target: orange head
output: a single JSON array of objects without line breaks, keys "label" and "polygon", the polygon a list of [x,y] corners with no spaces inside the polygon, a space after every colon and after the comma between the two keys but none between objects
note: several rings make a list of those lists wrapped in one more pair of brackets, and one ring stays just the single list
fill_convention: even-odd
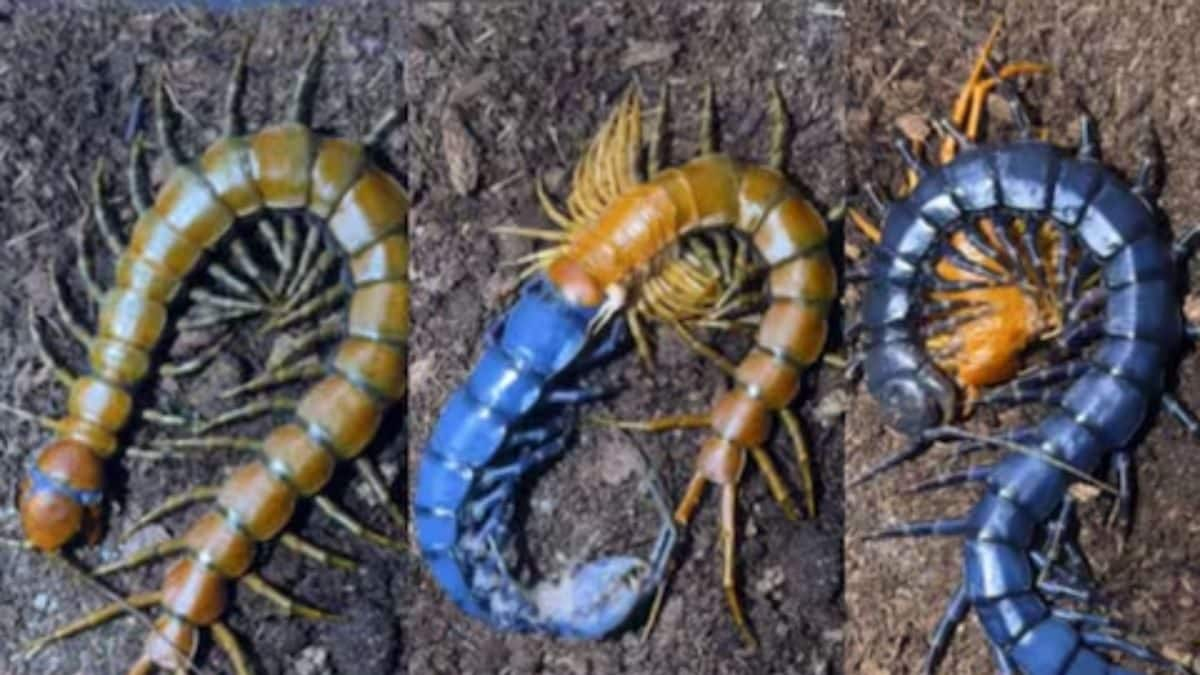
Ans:
[{"label": "orange head", "polygon": [[593,307],[599,305],[605,298],[604,291],[596,281],[589,275],[582,265],[567,258],[563,257],[554,261],[547,270],[547,276],[569,302],[582,306]]},{"label": "orange head", "polygon": [[23,529],[29,542],[41,551],[56,551],[82,531],[90,537],[98,533],[99,504],[103,482],[103,462],[86,446],[76,441],[59,439],[43,447],[35,463],[21,484],[18,499]]}]

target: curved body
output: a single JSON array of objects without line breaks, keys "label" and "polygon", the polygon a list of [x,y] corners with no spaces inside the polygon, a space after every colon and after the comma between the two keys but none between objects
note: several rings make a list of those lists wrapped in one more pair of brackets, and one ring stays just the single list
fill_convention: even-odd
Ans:
[{"label": "curved body", "polygon": [[967,517],[939,523],[929,533],[964,536],[963,584],[946,615],[955,622],[973,607],[1003,669],[1038,675],[1129,672],[1108,663],[1096,649],[1123,648],[1081,623],[1056,615],[1051,600],[1038,588],[1034,546],[1063,502],[1072,477],[1065,468],[1090,476],[1111,453],[1126,446],[1143,425],[1163,391],[1165,367],[1183,337],[1170,244],[1164,240],[1152,208],[1115,175],[1091,158],[1068,156],[1042,141],[1020,141],[996,147],[966,149],[947,165],[929,169],[909,196],[891,206],[873,259],[863,318],[869,342],[865,366],[869,390],[880,402],[891,426],[914,435],[953,415],[953,388],[924,351],[914,316],[923,280],[922,265],[936,254],[939,242],[969,218],[994,213],[1025,214],[1027,223],[1049,217],[1078,241],[1096,264],[1106,293],[1102,336],[1085,367],[1043,420],[1017,434],[1036,454],[1011,453],[981,474],[987,491]]},{"label": "curved body", "polygon": [[570,367],[605,355],[605,348],[588,344],[597,309],[566,302],[554,286],[540,276],[524,286],[519,299],[494,326],[478,362],[462,386],[450,396],[423,452],[414,501],[416,536],[423,555],[436,581],[464,612],[502,630],[546,632],[561,636],[598,638],[617,627],[657,585],[657,577],[625,589],[624,579],[647,571],[645,562],[631,557],[605,558],[575,570],[557,595],[557,581],[543,582],[531,589],[514,580],[501,553],[508,546],[516,491],[525,474],[563,452],[570,428],[555,421],[556,391],[571,395],[563,380]]}]

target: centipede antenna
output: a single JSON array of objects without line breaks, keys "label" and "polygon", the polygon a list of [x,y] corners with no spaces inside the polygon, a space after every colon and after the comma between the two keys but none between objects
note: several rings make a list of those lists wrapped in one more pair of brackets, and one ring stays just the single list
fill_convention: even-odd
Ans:
[{"label": "centipede antenna", "polygon": [[901,450],[889,456],[880,462],[874,465],[861,475],[847,482],[846,487],[851,488],[857,487],[894,468],[921,455],[929,450],[935,439],[932,433],[923,432],[918,438],[913,439]]},{"label": "centipede antenna", "polygon": [[1189,434],[1196,438],[1200,438],[1200,420],[1172,393],[1168,393],[1163,394],[1161,399],[1164,409],[1186,429]]},{"label": "centipede antenna", "polygon": [[236,136],[244,132],[244,121],[241,110],[241,104],[246,81],[246,67],[248,55],[255,37],[252,32],[246,36],[235,60],[226,94],[223,136]]},{"label": "centipede antenna", "polygon": [[129,163],[127,178],[130,196],[136,211],[139,216],[149,210],[152,200],[149,188],[149,179],[144,158],[144,136],[139,132],[133,139],[130,146]]},{"label": "centipede antenna", "polygon": [[911,493],[921,493],[943,488],[961,485],[968,483],[985,481],[991,473],[994,466],[972,466],[962,471],[942,475],[917,483],[906,490]]},{"label": "centipede antenna", "polygon": [[308,126],[311,122],[314,93],[319,79],[319,71],[327,39],[333,27],[332,23],[327,23],[317,35],[309,54],[304,63],[289,107],[286,119]]},{"label": "centipede antenna", "polygon": [[654,114],[654,131],[650,134],[647,155],[647,177],[652,178],[658,173],[662,166],[664,153],[665,139],[667,132],[666,122],[669,109],[670,95],[670,84],[664,81],[659,103]]},{"label": "centipede antenna", "polygon": [[1080,118],[1080,141],[1077,156],[1081,159],[1098,161],[1100,158],[1100,150],[1098,138],[1097,126],[1094,119],[1088,114],[1083,114]]},{"label": "centipede antenna", "polygon": [[156,130],[160,147],[176,166],[184,164],[186,159],[174,135],[178,120],[173,99],[168,95],[166,80],[166,66],[160,69],[155,91]]},{"label": "centipede antenna", "polygon": [[861,536],[860,541],[871,541],[894,538],[918,538],[930,536],[937,536],[956,537],[968,535],[972,530],[969,519],[965,518],[916,521],[899,524]]},{"label": "centipede antenna", "polygon": [[768,164],[772,168],[782,172],[786,162],[786,154],[789,129],[789,122],[785,105],[777,80],[772,79],[769,91],[770,102],[769,108],[772,125],[770,150]]},{"label": "centipede antenna", "polygon": [[116,233],[117,227],[111,213],[106,206],[104,198],[106,166],[104,160],[100,158],[97,162],[92,175],[92,182],[93,216],[100,230],[108,250],[113,257],[117,257],[121,254],[123,247]]},{"label": "centipede antenna", "polygon": [[699,140],[700,154],[705,155],[714,153],[716,149],[714,106],[714,95],[712,82],[707,82],[704,87],[701,99]]},{"label": "centipede antenna", "polygon": [[1112,486],[1079,469],[1073,465],[1058,458],[1040,447],[1035,447],[1011,441],[1000,437],[978,434],[955,427],[938,427],[940,440],[948,440],[952,438],[982,442],[994,445],[1003,449],[1034,457],[1083,481],[1111,495],[1119,494],[1117,490]]}]

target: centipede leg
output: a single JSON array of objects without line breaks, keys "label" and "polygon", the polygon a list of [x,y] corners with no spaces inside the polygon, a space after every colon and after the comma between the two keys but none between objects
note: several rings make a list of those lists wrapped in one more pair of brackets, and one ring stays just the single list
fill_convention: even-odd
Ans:
[{"label": "centipede leg", "polygon": [[741,634],[744,642],[751,648],[757,649],[757,641],[750,629],[742,608],[736,582],[736,484],[722,485],[720,517],[720,537],[723,549],[722,582],[728,607],[736,626]]},{"label": "centipede leg", "polygon": [[28,312],[28,324],[40,359],[45,367],[51,370],[58,382],[68,388],[72,386],[76,377],[47,347],[40,327],[31,305]]},{"label": "centipede leg", "polygon": [[355,571],[359,565],[354,560],[328,550],[310,542],[290,532],[286,532],[281,535],[279,540],[280,544],[292,551],[326,566],[347,571]]},{"label": "centipede leg", "polygon": [[688,331],[680,322],[672,320],[668,322],[679,337],[691,350],[712,363],[728,376],[732,377],[736,374],[737,367],[733,362],[716,350],[703,343]]},{"label": "centipede leg", "polygon": [[243,121],[241,113],[241,103],[246,81],[246,62],[253,40],[252,36],[247,36],[235,59],[226,93],[223,135],[228,137],[241,135],[243,131]]},{"label": "centipede leg", "polygon": [[971,604],[965,585],[960,583],[954,592],[948,605],[937,625],[930,641],[930,646],[923,664],[922,672],[928,674],[934,673],[942,660],[958,626],[965,618]]},{"label": "centipede leg", "polygon": [[1200,419],[1192,412],[1172,393],[1168,392],[1163,394],[1161,399],[1164,409],[1178,422],[1184,427],[1189,434],[1196,438],[1200,438]]},{"label": "centipede leg", "polygon": [[1114,502],[1107,521],[1108,527],[1117,527],[1119,522],[1119,533],[1121,544],[1128,538],[1133,525],[1133,510],[1136,486],[1132,452],[1129,448],[1122,448],[1114,452],[1112,459],[1113,470],[1115,474],[1119,493]]},{"label": "centipede leg", "polygon": [[978,406],[1019,404],[1041,399],[1046,400],[1046,395],[1056,395],[1051,391],[1064,381],[1074,379],[1090,367],[1088,362],[1081,359],[1042,367],[1027,373],[1003,386],[987,389],[976,401]]},{"label": "centipede leg", "polygon": [[340,283],[327,289],[323,292],[297,308],[266,323],[260,332],[264,332],[288,327],[298,322],[311,318],[328,309],[338,306],[349,294],[347,288]]},{"label": "centipede leg", "polygon": [[231,339],[228,335],[223,337],[193,357],[180,361],[169,362],[160,367],[159,372],[162,377],[171,378],[194,374],[208,363],[225,349]]},{"label": "centipede leg", "polygon": [[125,558],[94,568],[91,572],[93,576],[100,577],[136,567],[153,560],[168,556],[185,549],[187,545],[180,539],[171,539],[147,546],[134,552]]},{"label": "centipede leg", "polygon": [[588,421],[593,424],[603,425],[631,431],[658,432],[680,429],[705,427],[709,425],[711,418],[707,413],[684,414],[665,416],[643,420],[625,420],[596,416],[589,417]]},{"label": "centipede leg", "polygon": [[207,267],[207,272],[216,286],[228,292],[238,299],[255,307],[259,311],[266,310],[266,305],[261,302],[261,298],[250,284],[240,278],[232,271],[218,261],[213,261]]},{"label": "centipede leg", "polygon": [[290,412],[298,405],[298,401],[292,398],[272,397],[244,405],[225,412],[211,419],[196,424],[193,429],[193,433],[202,434],[215,428],[235,422],[260,416],[272,412]]},{"label": "centipede leg", "polygon": [[291,284],[293,275],[296,271],[298,249],[299,225],[297,218],[291,214],[284,218],[282,229],[282,240],[280,244],[279,258],[281,258],[280,267],[273,290],[279,295],[285,297],[286,288]]},{"label": "centipede leg", "polygon": [[230,450],[250,452],[255,452],[261,449],[262,443],[260,439],[249,437],[215,436],[205,436],[192,438],[172,439],[158,439],[151,442],[151,447],[160,449],[213,451],[214,450]]},{"label": "centipede leg", "polygon": [[310,269],[312,265],[320,247],[320,234],[316,227],[307,229],[299,260],[296,266],[296,273],[282,295],[286,298],[291,298],[299,292],[299,288],[304,282],[306,276],[303,272]]},{"label": "centipede leg", "polygon": [[750,449],[751,455],[760,471],[763,475],[772,496],[784,512],[785,516],[790,520],[799,520],[799,514],[788,492],[787,487],[769,455],[764,448],[756,446]]},{"label": "centipede leg", "polygon": [[319,495],[313,499],[319,509],[335,522],[354,535],[376,545],[393,550],[403,551],[407,548],[403,542],[393,540],[368,528],[327,497]]},{"label": "centipede leg", "polygon": [[333,316],[315,327],[305,332],[293,337],[291,341],[283,345],[277,350],[273,350],[266,364],[268,369],[284,366],[299,356],[306,356],[316,352],[316,346],[342,333],[342,321],[340,317]]},{"label": "centipede leg", "polygon": [[173,512],[195,503],[215,499],[219,492],[219,486],[211,485],[195,487],[184,492],[169,496],[158,506],[134,522],[130,529],[121,535],[121,540],[125,541],[140,529]]},{"label": "centipede leg", "polygon": [[662,88],[659,104],[655,110],[653,130],[649,135],[647,157],[647,176],[653,178],[661,169],[663,162],[664,147],[667,131],[666,122],[669,105],[670,92],[668,83],[664,82]]},{"label": "centipede leg", "polygon": [[259,240],[264,243],[267,250],[270,254],[278,270],[272,285],[272,292],[277,296],[282,293],[286,280],[284,270],[288,267],[290,262],[287,257],[283,242],[282,234],[278,231],[270,220],[264,218],[257,221],[256,230]]},{"label": "centipede leg", "polygon": [[278,298],[266,280],[266,276],[262,269],[250,254],[244,241],[239,239],[232,242],[230,250],[234,264],[243,275],[249,278],[260,293],[271,303],[277,302]]},{"label": "centipede leg", "polygon": [[785,408],[778,413],[795,452],[796,461],[805,498],[806,509],[809,517],[813,518],[816,514],[816,492],[812,469],[811,454],[799,419],[792,411]]},{"label": "centipede leg", "polygon": [[378,502],[388,513],[402,532],[407,526],[407,521],[402,511],[390,495],[380,471],[375,465],[373,461],[365,457],[360,457],[354,460],[354,468],[366,483]]},{"label": "centipede leg", "polygon": [[288,312],[305,299],[313,290],[319,281],[336,261],[336,255],[330,251],[324,251],[318,256],[316,261],[303,277],[295,291],[290,293],[282,309],[284,313]]},{"label": "centipede leg", "polygon": [[249,381],[226,390],[218,394],[218,398],[226,399],[239,395],[258,391],[281,384],[317,377],[325,374],[325,366],[315,360],[303,360],[291,365],[275,367],[256,376]]},{"label": "centipede leg", "polygon": [[1058,514],[1054,521],[1046,527],[1049,534],[1049,540],[1045,548],[1045,554],[1049,564],[1041,569],[1038,579],[1039,583],[1047,580],[1051,569],[1060,557],[1064,539],[1067,535],[1074,507],[1074,499],[1068,494],[1064,498]]},{"label": "centipede leg", "polygon": [[327,620],[336,618],[336,614],[325,611],[299,601],[271,585],[255,572],[248,572],[237,580],[240,584],[269,601],[277,607],[287,616],[299,617],[312,620]]},{"label": "centipede leg", "polygon": [[87,217],[81,219],[74,231],[74,237],[76,249],[76,270],[91,301],[98,304],[104,296],[104,292],[96,280],[92,265],[87,249],[86,239]]},{"label": "centipede leg", "polygon": [[67,625],[56,630],[52,633],[27,643],[24,647],[26,657],[34,656],[49,644],[74,635],[103,624],[130,611],[130,607],[136,610],[142,610],[157,604],[161,601],[161,592],[156,591],[132,595],[119,602],[113,602],[83,616]]},{"label": "centipede leg", "polygon": [[47,260],[47,274],[49,278],[57,315],[62,324],[76,341],[86,348],[91,344],[90,332],[67,306],[61,282],[55,272],[52,261]]},{"label": "centipede leg", "polygon": [[1170,668],[1176,672],[1186,674],[1191,672],[1181,664],[1161,655],[1146,647],[1135,643],[1129,640],[1107,632],[1085,631],[1080,634],[1083,643],[1090,647],[1113,650],[1153,664]]},{"label": "centipede leg", "polygon": [[365,147],[372,148],[379,146],[390,131],[401,122],[403,115],[402,108],[397,106],[388,109],[374,122],[366,134],[363,138],[363,144]]},{"label": "centipede leg", "polygon": [[214,642],[225,652],[233,667],[235,675],[251,675],[245,654],[233,633],[223,622],[215,622],[211,627]]}]

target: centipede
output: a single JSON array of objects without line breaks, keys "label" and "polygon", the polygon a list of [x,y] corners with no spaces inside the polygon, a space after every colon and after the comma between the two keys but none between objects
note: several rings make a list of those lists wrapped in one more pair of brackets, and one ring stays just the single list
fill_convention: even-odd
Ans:
[{"label": "centipede", "polygon": [[[1044,65],[1016,61],[997,69],[990,64],[990,51],[1002,27],[997,21],[950,116],[939,125],[943,135],[937,162],[926,162],[920,145],[901,138],[897,143],[910,174],[904,195],[882,206],[882,228],[860,214],[854,217],[875,243],[867,268],[861,323],[865,345],[861,358],[868,391],[879,403],[886,424],[909,438],[901,450],[868,469],[855,483],[869,480],[925,453],[936,441],[958,444],[959,455],[990,449],[1001,453],[997,461],[942,475],[914,486],[920,490],[975,484],[983,495],[965,516],[897,524],[866,535],[865,539],[941,536],[963,539],[962,577],[932,636],[922,672],[935,673],[958,626],[973,611],[983,629],[998,672],[1034,675],[1132,672],[1108,660],[1112,652],[1186,673],[1183,667],[1126,637],[1095,605],[1099,595],[1076,536],[1072,484],[1089,484],[1113,495],[1119,514],[1129,515],[1132,454],[1138,435],[1159,405],[1195,430],[1194,419],[1168,390],[1167,370],[1180,350],[1185,334],[1176,279],[1177,268],[1186,261],[1194,233],[1172,244],[1154,201],[1153,162],[1146,160],[1132,184],[1100,162],[1094,121],[1084,115],[1077,147],[1064,149],[1038,137],[1011,79],[1047,70]],[[1036,421],[995,434],[974,434],[955,424],[974,407],[1040,403]],[[980,145],[982,108],[993,91],[1007,100],[1019,139]],[[1116,488],[1095,478],[1106,464],[1116,476]]]},{"label": "centipede", "polygon": [[[568,598],[610,598],[609,603],[593,603],[568,626],[536,618],[562,615],[563,594],[549,597],[509,584],[501,592],[496,572],[495,537],[481,534],[511,531],[488,514],[499,508],[500,494],[487,488],[496,457],[539,453],[520,449],[529,439],[524,423],[555,398],[544,382],[567,370],[575,372],[610,352],[611,336],[589,350],[583,338],[607,325],[626,326],[642,356],[651,354],[644,322],[663,320],[690,337],[686,324],[721,322],[756,299],[747,286],[757,276],[766,277],[766,311],[758,322],[754,347],[740,364],[733,364],[692,336],[686,342],[714,361],[735,383],[709,413],[677,416],[644,422],[609,421],[625,428],[660,430],[676,426],[707,427],[711,436],[702,444],[695,472],[672,518],[682,528],[691,520],[709,483],[721,488],[720,536],[723,546],[722,583],[735,624],[748,643],[754,640],[743,615],[735,584],[737,488],[750,457],[765,475],[773,495],[790,515],[798,515],[785,483],[765,448],[772,415],[780,416],[793,442],[808,491],[809,511],[815,510],[807,450],[797,417],[787,408],[800,390],[800,374],[820,357],[827,334],[829,309],[837,294],[837,277],[828,248],[829,233],[822,217],[781,172],[787,117],[777,87],[770,90],[774,123],[770,166],[745,163],[715,150],[711,89],[706,89],[702,111],[700,156],[676,167],[662,168],[661,122],[667,108],[665,92],[642,176],[642,97],[630,87],[577,164],[565,210],[557,207],[538,181],[537,197],[554,228],[499,227],[501,233],[551,242],[522,260],[531,279],[464,387],[451,396],[424,452],[415,503],[418,541],[436,580],[461,608],[501,628],[519,627],[564,636],[600,637],[626,625],[662,577],[674,531],[664,523],[651,559],[633,581],[615,590],[596,587],[595,566],[572,578]],[[552,351],[542,343],[551,335],[571,336]],[[514,609],[522,618],[497,620],[500,611]],[[533,310],[544,312],[540,330],[526,329],[535,324]],[[519,592],[525,604],[512,603],[510,591]],[[543,426],[531,429],[539,440],[546,435]],[[751,254],[761,259],[758,269],[748,263]],[[627,558],[620,558],[620,568],[632,568]]]},{"label": "centipede", "polygon": [[[134,388],[152,370],[152,355],[168,321],[169,308],[188,286],[192,300],[206,307],[194,320],[203,325],[266,311],[261,303],[228,300],[251,286],[279,302],[268,325],[288,324],[346,300],[339,340],[318,371],[265,372],[257,384],[307,376],[316,380],[265,438],[242,443],[256,458],[237,467],[221,485],[194,489],[168,500],[158,514],[195,501],[215,502],[182,536],[156,544],[98,572],[107,573],[176,553],[160,591],[137,593],[99,609],[30,644],[30,653],[122,614],[158,607],[153,629],[130,673],[190,671],[205,627],[239,675],[251,672],[235,633],[222,622],[233,582],[303,617],[322,615],[269,585],[252,570],[258,545],[276,540],[303,555],[339,567],[346,561],[285,531],[300,498],[310,498],[335,521],[379,544],[381,539],[321,493],[339,462],[351,462],[387,497],[376,469],[361,453],[376,435],[387,411],[405,395],[408,324],[408,196],[380,153],[381,142],[400,119],[400,108],[389,109],[361,141],[314,131],[312,111],[328,28],[315,37],[297,81],[285,122],[246,133],[240,110],[251,38],[237,56],[227,92],[223,136],[189,161],[174,136],[172,107],[161,79],[156,94],[158,144],[175,167],[152,199],[131,187],[139,215],[114,267],[112,288],[101,293],[97,328],[87,339],[90,371],[72,380],[67,416],[50,424],[58,437],[39,451],[19,494],[22,520],[29,543],[41,551],[54,552],[97,529],[104,462],[119,450],[119,434],[134,412]],[[273,246],[282,273],[270,284],[246,258],[239,264],[248,279],[220,267],[210,276],[224,281],[225,296],[190,287],[203,258],[248,220]],[[341,285],[311,297],[324,270],[339,256],[346,263]],[[307,213],[323,224],[301,247],[296,223]],[[286,219],[282,235],[258,220],[270,214]],[[117,238],[98,201],[97,218],[110,242]],[[309,347],[332,334],[323,327],[303,341]],[[253,406],[212,422],[217,424],[262,410]],[[330,241],[335,252],[321,251],[321,236]]]}]

